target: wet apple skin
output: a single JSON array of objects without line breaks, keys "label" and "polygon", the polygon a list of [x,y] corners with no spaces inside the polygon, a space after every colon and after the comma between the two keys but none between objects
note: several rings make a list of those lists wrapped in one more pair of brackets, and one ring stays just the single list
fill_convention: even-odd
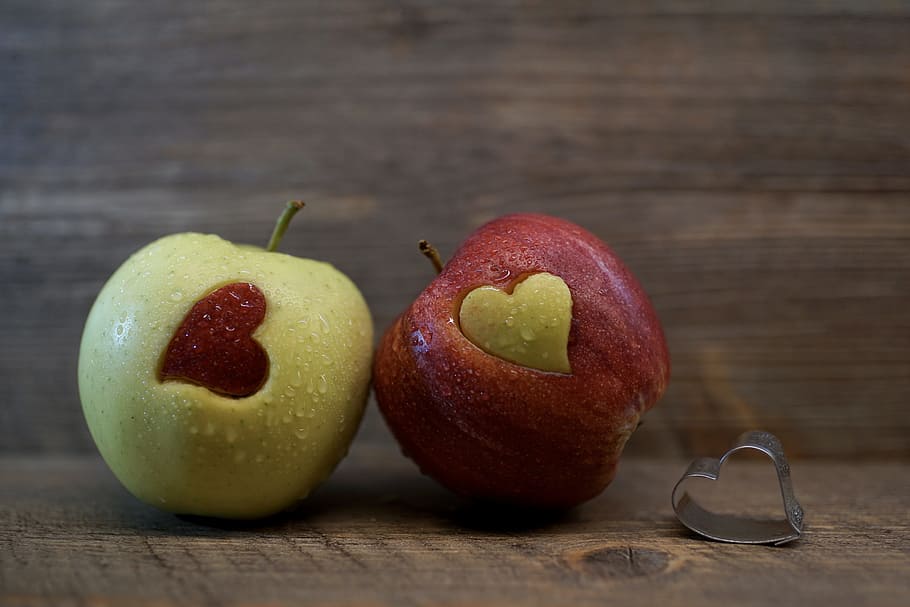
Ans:
[{"label": "wet apple skin", "polygon": [[[329,264],[234,244],[212,235],[188,233],[168,236],[140,249],[116,271],[101,290],[89,314],[81,342],[78,373],[80,395],[87,424],[100,453],[119,480],[137,497],[159,508],[178,513],[229,518],[258,518],[289,508],[322,483],[345,454],[360,422],[368,393],[372,352],[372,321],[366,303],[354,284]],[[260,389],[246,398],[232,398],[188,382],[159,380],[157,375],[162,354],[193,304],[215,289],[239,281],[255,283],[267,299],[267,315],[252,335],[269,355],[269,375]]]},{"label": "wet apple skin", "polygon": [[196,302],[178,328],[164,352],[158,374],[159,381],[184,381],[197,384],[219,394],[238,398],[250,396],[260,389],[267,379],[269,364],[267,352],[250,336],[266,317],[266,298],[254,284],[246,282],[224,285]]},{"label": "wet apple skin", "polygon": [[[621,451],[642,414],[657,402],[669,381],[670,361],[662,328],[647,296],[635,278],[607,245],[575,224],[548,216],[524,214],[504,217],[482,226],[464,242],[441,273],[383,335],[374,364],[374,385],[380,410],[404,452],[426,473],[457,493],[475,498],[546,508],[568,508],[598,495],[613,479]],[[481,350],[462,334],[456,321],[459,303],[466,292],[487,284],[503,289],[518,275],[546,271],[563,279],[571,292],[573,305],[568,350],[572,374],[549,373],[504,361]]]}]

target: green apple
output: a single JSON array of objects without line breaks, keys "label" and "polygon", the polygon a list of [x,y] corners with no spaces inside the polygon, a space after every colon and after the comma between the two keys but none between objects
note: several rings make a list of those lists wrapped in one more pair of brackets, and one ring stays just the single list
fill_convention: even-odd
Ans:
[{"label": "green apple", "polygon": [[369,388],[373,330],[370,312],[360,292],[347,277],[329,264],[273,252],[299,203],[292,203],[279,221],[268,249],[234,244],[211,234],[183,233],[161,238],[133,254],[104,285],[89,314],[81,342],[78,371],[79,389],[86,421],[99,451],[118,479],[139,499],[171,512],[230,518],[259,518],[291,507],[325,479],[344,456],[361,420]]}]

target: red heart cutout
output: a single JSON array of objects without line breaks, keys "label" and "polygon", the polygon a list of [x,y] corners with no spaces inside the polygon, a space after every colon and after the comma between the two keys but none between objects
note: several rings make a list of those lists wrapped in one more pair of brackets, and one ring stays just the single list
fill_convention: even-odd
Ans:
[{"label": "red heart cutout", "polygon": [[196,303],[188,313],[174,335],[165,351],[158,375],[159,380],[180,380],[199,385],[219,394],[235,397],[244,397],[256,393],[266,381],[269,365],[267,354],[261,345],[252,338],[252,334],[265,318],[266,301],[262,292],[252,283],[232,283],[216,290]]}]

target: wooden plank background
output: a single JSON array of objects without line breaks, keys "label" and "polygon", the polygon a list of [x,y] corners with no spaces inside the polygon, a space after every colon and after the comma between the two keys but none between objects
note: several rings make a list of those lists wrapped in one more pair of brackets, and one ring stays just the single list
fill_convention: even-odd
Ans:
[{"label": "wooden plank background", "polygon": [[[0,5],[0,367],[0,454],[91,453],[76,392],[75,369],[81,325],[100,286],[127,255],[156,237],[176,231],[214,232],[233,240],[264,243],[282,202],[295,197],[310,202],[285,239],[283,250],[332,262],[361,286],[381,332],[433,276],[414,243],[426,236],[448,255],[474,227],[512,210],[546,212],[579,222],[611,244],[640,278],[665,324],[674,365],[670,390],[629,444],[631,454],[665,456],[720,452],[742,429],[764,428],[779,434],[793,458],[910,458],[910,2],[838,1],[457,2],[231,0],[188,2],[5,0]],[[372,406],[358,441],[387,444],[391,439]]]}]

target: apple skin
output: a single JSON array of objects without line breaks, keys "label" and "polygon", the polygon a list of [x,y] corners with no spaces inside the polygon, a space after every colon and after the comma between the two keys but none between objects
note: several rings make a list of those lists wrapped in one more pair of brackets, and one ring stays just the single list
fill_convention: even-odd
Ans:
[{"label": "apple skin", "polygon": [[[380,410],[405,454],[414,460],[422,471],[457,493],[471,498],[537,508],[568,508],[598,495],[612,481],[622,449],[642,414],[657,402],[669,381],[670,362],[662,327],[643,289],[610,248],[592,234],[570,222],[545,215],[520,214],[501,217],[479,228],[464,242],[443,270],[384,334],[374,361],[373,382]],[[461,299],[474,288],[490,285],[506,290],[519,276],[546,271],[565,280],[573,300],[568,346],[571,374],[546,372],[515,364],[482,351],[462,334],[457,321]]]},{"label": "apple skin", "polygon": [[[104,285],[88,316],[81,343],[78,370],[79,388],[84,414],[95,443],[114,474],[140,500],[175,513],[231,518],[258,518],[292,506],[326,478],[345,454],[361,420],[369,388],[373,328],[369,310],[355,284],[329,264],[231,243],[212,235],[185,233],[161,238],[132,255]],[[169,342],[193,304],[220,286],[236,282],[252,282],[264,293],[267,305],[265,318],[252,335],[268,353],[269,369],[266,383],[250,397],[232,398],[184,381],[158,381],[157,370]]]}]

